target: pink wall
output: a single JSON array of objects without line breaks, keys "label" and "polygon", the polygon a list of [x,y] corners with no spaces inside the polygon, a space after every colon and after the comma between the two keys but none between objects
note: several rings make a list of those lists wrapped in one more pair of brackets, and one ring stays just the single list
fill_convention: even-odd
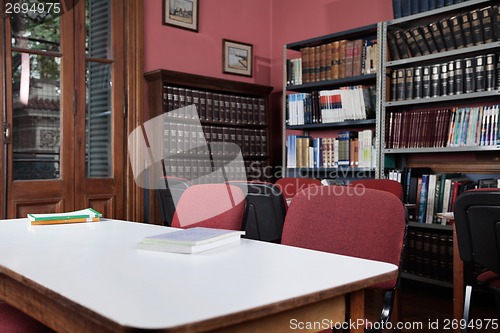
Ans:
[{"label": "pink wall", "polygon": [[[271,147],[272,164],[276,165],[281,164],[281,119],[281,106],[283,67],[283,45],[289,43],[392,19],[392,0],[199,0],[199,33],[162,25],[162,0],[148,0],[144,2],[145,18],[145,72],[157,69],[167,69],[214,77],[273,86],[274,91],[271,97],[271,125],[272,130]],[[253,78],[222,73],[222,42],[223,38],[254,44],[254,61]]]},{"label": "pink wall", "polygon": [[[144,72],[159,69],[166,69],[226,79],[266,85],[270,84],[270,42],[271,21],[270,2],[266,0],[199,0],[199,21],[198,32],[162,25],[162,0],[144,0],[145,23],[144,36],[145,59]],[[253,78],[222,73],[222,39],[228,39],[253,44],[254,59]]]}]

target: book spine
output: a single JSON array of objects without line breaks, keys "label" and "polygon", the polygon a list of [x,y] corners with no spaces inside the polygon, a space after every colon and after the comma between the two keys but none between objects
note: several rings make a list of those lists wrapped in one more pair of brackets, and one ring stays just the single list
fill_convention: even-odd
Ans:
[{"label": "book spine", "polygon": [[420,28],[418,27],[410,29],[416,43],[417,44],[421,54],[424,55],[430,54],[430,51],[424,38]]},{"label": "book spine", "polygon": [[446,48],[443,37],[441,31],[437,22],[434,22],[429,24],[429,28],[436,44],[437,52],[441,52],[446,50]]},{"label": "book spine", "polygon": [[414,94],[414,90],[413,79],[414,81],[413,72],[413,68],[410,67],[405,69],[405,95],[405,99],[413,99],[414,97],[413,92]]},{"label": "book spine", "polygon": [[468,47],[474,45],[474,41],[472,35],[471,25],[469,13],[462,13],[460,17],[460,21],[463,34],[464,46]]},{"label": "book spine", "polygon": [[475,85],[476,81],[474,77],[474,58],[467,58],[465,59],[464,78],[464,89],[465,93],[470,93],[475,91]]},{"label": "book spine", "polygon": [[438,51],[437,46],[429,26],[425,25],[420,27],[421,30],[425,41],[428,47],[430,53],[437,53]]},{"label": "book spine", "polygon": [[411,31],[409,30],[405,31],[404,32],[404,36],[409,49],[412,56],[421,56],[422,54],[414,37]]},{"label": "book spine", "polygon": [[423,67],[422,76],[422,96],[423,98],[427,98],[431,96],[431,67],[429,66],[425,66]]},{"label": "book spine", "polygon": [[480,18],[479,10],[474,10],[470,13],[471,21],[472,38],[475,46],[476,45],[483,44],[484,42],[483,34],[482,29]]},{"label": "book spine", "polygon": [[492,12],[492,8],[493,7],[490,6],[480,9],[480,19],[483,32],[484,41],[485,43],[489,43],[494,41],[493,29]]},{"label": "book spine", "polygon": [[409,58],[410,56],[407,44],[406,43],[403,32],[398,30],[394,32],[395,39],[399,55],[401,59]]},{"label": "book spine", "polygon": [[460,16],[452,16],[449,21],[451,28],[451,30],[453,35],[453,39],[455,43],[455,47],[458,49],[463,48],[465,45],[464,37],[463,36],[464,34],[462,30],[460,20]]},{"label": "book spine", "polygon": [[479,55],[475,57],[475,90],[473,91],[482,92],[480,91],[485,91],[486,82],[485,63],[485,56],[483,55]]},{"label": "book spine", "polygon": [[392,101],[396,101],[397,99],[397,79],[398,71],[396,70],[392,70],[391,74],[390,89],[391,87],[390,100]]},{"label": "book spine", "polygon": [[485,90],[490,91],[494,90],[495,88],[495,83],[496,79],[495,76],[496,73],[495,69],[496,59],[495,60],[496,55],[494,54],[487,54],[485,60]]},{"label": "book spine", "polygon": [[404,88],[405,82],[405,70],[403,69],[398,69],[397,72],[396,94],[396,99],[397,101],[401,101],[405,99],[405,86]]},{"label": "book spine", "polygon": [[493,29],[494,39],[499,42],[500,38],[500,6],[496,5],[491,8],[493,8],[492,11]]},{"label": "book spine", "polygon": [[440,96],[440,65],[432,65],[431,68],[431,97],[435,97]]},{"label": "book spine", "polygon": [[414,98],[418,99],[423,97],[422,74],[423,69],[422,66],[418,66],[414,68],[413,74],[413,78],[414,94],[413,93]]},{"label": "book spine", "polygon": [[454,61],[450,61],[447,63],[448,69],[448,78],[447,91],[447,95],[454,95],[455,93],[455,78]]},{"label": "book spine", "polygon": [[445,18],[446,19],[441,19],[439,22],[439,26],[440,26],[446,49],[447,50],[451,50],[455,49],[455,46],[454,39],[449,21]]},{"label": "book spine", "polygon": [[392,2],[393,8],[393,12],[395,20],[396,19],[402,17],[401,4],[401,0],[393,0]]},{"label": "book spine", "polygon": [[456,94],[460,94],[464,92],[464,62],[462,59],[458,59],[454,61],[454,68],[455,76],[454,74],[455,82],[455,88],[454,90]]},{"label": "book spine", "polygon": [[440,65],[440,79],[439,77],[440,85],[440,94],[443,95],[443,96],[448,94],[448,64],[446,63]]}]

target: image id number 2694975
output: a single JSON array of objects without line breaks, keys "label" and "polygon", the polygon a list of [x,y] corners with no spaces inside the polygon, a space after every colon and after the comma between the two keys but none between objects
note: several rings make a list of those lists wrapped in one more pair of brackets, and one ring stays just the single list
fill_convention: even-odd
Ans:
[{"label": "image id number 2694975", "polygon": [[30,13],[49,14],[59,14],[61,11],[60,2],[39,2],[33,3],[29,2],[20,2],[22,3],[16,2],[15,3],[7,2],[5,5],[5,14],[26,14]]}]

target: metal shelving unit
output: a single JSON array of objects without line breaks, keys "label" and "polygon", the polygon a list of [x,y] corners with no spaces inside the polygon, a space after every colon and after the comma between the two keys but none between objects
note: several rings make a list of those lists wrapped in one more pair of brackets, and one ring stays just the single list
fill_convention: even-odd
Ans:
[{"label": "metal shelving unit", "polygon": [[[340,79],[315,82],[310,82],[299,85],[287,85],[287,70],[286,61],[289,51],[300,51],[301,48],[315,46],[343,39],[376,38],[379,45],[377,57],[377,69],[381,67],[382,51],[383,48],[381,43],[382,23],[379,23],[309,39],[284,45],[283,54],[284,59],[283,64],[283,95],[282,99],[283,119],[286,119],[286,92],[309,92],[327,89],[334,89],[345,86],[354,85],[363,85],[372,84],[377,87],[376,96],[377,102],[375,106],[375,119],[371,119],[333,123],[306,124],[289,126],[283,120],[282,133],[283,133],[282,140],[283,147],[282,154],[282,164],[291,175],[298,175],[310,177],[312,175],[323,175],[335,172],[341,173],[347,170],[350,172],[368,172],[371,176],[379,177],[380,151],[379,147],[380,139],[379,117],[380,111],[380,93],[379,84],[382,82],[380,70],[373,74],[369,74],[344,78]],[[376,168],[290,168],[286,168],[286,148],[287,130],[300,130],[306,133],[309,131],[326,131],[335,129],[350,128],[374,128],[375,132],[376,162]]]}]

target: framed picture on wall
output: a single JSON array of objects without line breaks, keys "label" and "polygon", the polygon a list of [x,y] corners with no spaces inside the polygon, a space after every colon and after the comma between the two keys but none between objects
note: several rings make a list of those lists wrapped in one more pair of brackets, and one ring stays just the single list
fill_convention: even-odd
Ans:
[{"label": "framed picture on wall", "polygon": [[163,24],[177,27],[195,31],[198,32],[198,12],[199,0],[163,0]]},{"label": "framed picture on wall", "polygon": [[223,39],[223,72],[226,73],[241,75],[246,76],[252,76],[253,58],[253,45],[251,44],[244,43]]}]

